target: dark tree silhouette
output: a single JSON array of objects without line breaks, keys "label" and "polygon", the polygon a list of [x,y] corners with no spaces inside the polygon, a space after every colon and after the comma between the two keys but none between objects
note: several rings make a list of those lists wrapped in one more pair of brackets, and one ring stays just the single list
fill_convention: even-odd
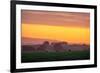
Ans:
[{"label": "dark tree silhouette", "polygon": [[70,52],[71,52],[71,49],[67,50]]},{"label": "dark tree silhouette", "polygon": [[62,51],[63,48],[60,43],[56,43],[53,45],[55,50],[58,51]]},{"label": "dark tree silhouette", "polygon": [[44,41],[44,43],[43,44],[39,46],[38,50],[41,51],[42,51],[46,50],[49,45],[49,42],[48,41]]},{"label": "dark tree silhouette", "polygon": [[44,41],[43,45],[49,45],[49,42],[48,41]]}]

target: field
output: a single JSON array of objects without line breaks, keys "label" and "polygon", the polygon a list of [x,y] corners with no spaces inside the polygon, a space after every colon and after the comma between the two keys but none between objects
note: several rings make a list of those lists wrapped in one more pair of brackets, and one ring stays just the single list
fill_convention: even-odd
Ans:
[{"label": "field", "polygon": [[90,52],[88,51],[72,51],[68,52],[70,51],[66,51],[64,52],[22,52],[21,55],[21,61],[22,63],[29,62],[40,62],[51,61],[55,61],[68,60],[83,60],[90,59]]}]

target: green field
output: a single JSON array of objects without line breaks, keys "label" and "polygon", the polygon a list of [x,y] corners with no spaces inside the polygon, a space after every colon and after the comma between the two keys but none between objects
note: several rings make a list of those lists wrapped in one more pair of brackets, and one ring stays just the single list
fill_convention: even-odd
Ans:
[{"label": "green field", "polygon": [[22,52],[21,57],[21,62],[37,62],[50,61],[55,61],[68,60],[81,60],[90,59],[90,52],[88,51],[73,51],[69,52]]}]

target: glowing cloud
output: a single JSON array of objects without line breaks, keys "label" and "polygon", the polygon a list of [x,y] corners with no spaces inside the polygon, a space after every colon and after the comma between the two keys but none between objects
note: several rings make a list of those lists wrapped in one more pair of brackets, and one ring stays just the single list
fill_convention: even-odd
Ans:
[{"label": "glowing cloud", "polygon": [[85,28],[75,27],[67,27],[55,26],[41,25],[37,24],[39,25],[35,24],[33,25],[27,24],[22,24],[22,37],[34,38],[38,38],[47,39],[54,40],[65,41],[70,43],[74,43],[85,44],[83,43],[88,44],[90,43],[90,38],[89,40],[90,36],[90,32],[89,28]]}]

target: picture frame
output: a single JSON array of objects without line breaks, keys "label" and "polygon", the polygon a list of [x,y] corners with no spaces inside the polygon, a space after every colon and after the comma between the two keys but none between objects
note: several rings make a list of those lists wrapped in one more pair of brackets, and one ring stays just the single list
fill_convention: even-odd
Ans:
[{"label": "picture frame", "polygon": [[[11,62],[10,60],[11,67],[10,65],[11,70],[9,71],[14,72],[21,72],[38,71],[52,70],[67,69],[73,69],[86,68],[97,67],[97,6],[93,5],[70,4],[58,3],[39,2],[29,1],[11,1],[11,33],[10,41],[12,42],[10,43],[11,49]],[[36,22],[33,20],[32,22],[39,23],[39,22],[43,24],[48,22],[45,22],[50,20],[50,16],[51,15],[52,15],[52,19],[53,21],[53,16],[57,15],[58,16],[54,18],[56,19],[59,18],[57,21],[62,17],[61,16],[62,15],[63,15],[65,16],[63,17],[68,16],[64,14],[67,13],[73,13],[73,15],[75,14],[78,16],[81,16],[83,13],[83,18],[80,17],[80,22],[82,18],[82,20],[85,20],[85,13],[87,17],[89,13],[89,26],[82,25],[82,26],[75,24],[78,26],[83,27],[89,28],[89,30],[90,38],[89,36],[90,42],[89,40],[90,45],[89,54],[89,58],[84,60],[79,60],[81,59],[75,60],[71,59],[67,61],[66,59],[62,60],[48,60],[44,59],[43,63],[41,60],[43,59],[36,60],[36,62],[31,62],[30,60],[27,64],[22,58],[21,55],[23,55],[22,52],[21,48],[23,48],[22,45],[23,38],[21,38],[23,33],[22,27],[25,27],[21,25],[24,23],[31,22],[31,20],[30,17],[28,22],[27,15],[29,15],[31,18],[34,17],[38,19],[38,22]],[[45,20],[43,23],[43,19],[42,21],[38,18],[43,17],[43,15]],[[29,14],[24,14],[27,13],[31,13],[31,11],[34,15],[35,16],[30,16]],[[50,21],[48,24],[48,25],[57,26],[57,25],[52,25]],[[25,19],[27,20],[25,22],[24,17],[24,16],[26,15]],[[39,14],[43,14],[41,13],[45,14],[39,16]],[[61,23],[65,22],[64,21],[62,22],[62,21],[58,23]],[[47,18],[45,19],[45,17],[49,17],[49,18]],[[37,13],[37,15],[35,14],[33,13]],[[59,24],[60,27],[62,25]],[[30,27],[25,26],[28,27],[25,30]],[[48,16],[44,15],[47,14]],[[83,28],[79,29],[81,30]],[[79,15],[76,14],[81,14]],[[68,30],[63,30],[66,31]],[[60,15],[58,14],[62,14]],[[62,20],[64,20],[63,18]],[[68,26],[70,26],[69,24]],[[73,24],[72,26],[74,26]],[[66,27],[65,25],[64,27]],[[59,29],[61,28],[59,27]],[[32,31],[31,29],[30,31]],[[41,29],[40,31],[42,31]],[[27,12],[28,11],[30,12]],[[37,17],[38,16],[40,17]],[[73,20],[73,17],[72,18]],[[49,20],[46,20],[47,19]],[[50,28],[51,30],[51,27]],[[53,30],[53,27],[52,28]]]}]

